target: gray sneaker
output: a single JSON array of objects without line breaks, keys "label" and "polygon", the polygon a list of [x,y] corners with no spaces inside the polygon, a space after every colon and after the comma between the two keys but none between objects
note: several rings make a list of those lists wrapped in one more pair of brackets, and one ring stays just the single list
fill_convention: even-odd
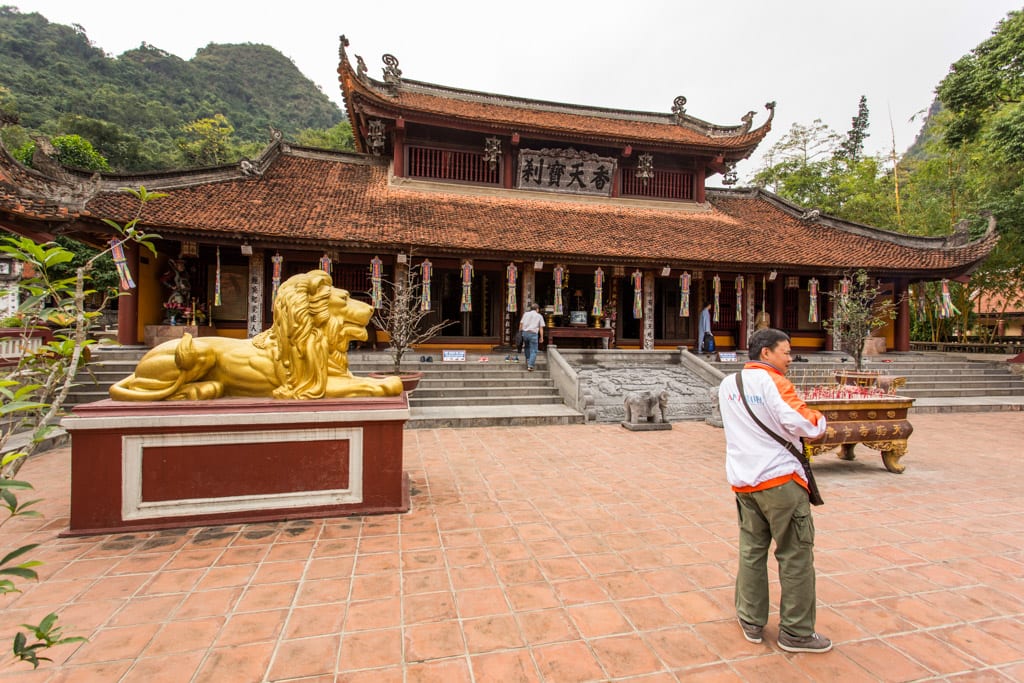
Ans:
[{"label": "gray sneaker", "polygon": [[789,634],[784,630],[780,629],[779,633],[778,644],[780,648],[788,652],[801,653],[799,652],[818,653],[824,653],[832,650],[832,644],[831,640],[817,633],[813,633],[808,636],[794,636]]},{"label": "gray sneaker", "polygon": [[738,622],[741,627],[743,634],[747,641],[754,643],[761,643],[763,639],[763,626],[756,625],[745,621],[741,618],[737,617]]}]

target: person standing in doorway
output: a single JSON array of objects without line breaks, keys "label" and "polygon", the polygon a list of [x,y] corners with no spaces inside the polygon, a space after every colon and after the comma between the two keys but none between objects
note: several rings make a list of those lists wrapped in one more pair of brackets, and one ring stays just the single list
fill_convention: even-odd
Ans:
[{"label": "person standing in doorway", "polygon": [[697,339],[697,345],[699,352],[706,353],[711,353],[711,349],[706,340],[707,336],[711,333],[711,303],[707,302],[703,306],[699,315]]},{"label": "person standing in doorway", "polygon": [[523,337],[525,358],[528,371],[533,371],[535,364],[539,343],[543,342],[544,319],[539,313],[539,307],[535,302],[522,317],[519,328]]},{"label": "person standing in doorway", "polygon": [[[736,499],[739,528],[739,566],[736,580],[735,601],[737,616],[745,639],[760,644],[769,613],[769,584],[767,557],[773,539],[781,588],[778,645],[788,652],[828,652],[833,645],[829,639],[815,632],[816,610],[815,570],[813,564],[814,527],[809,502],[808,485],[802,462],[766,430],[770,430],[798,448],[802,448],[800,437],[814,438],[826,432],[825,415],[808,407],[785,376],[792,359],[790,337],[781,330],[770,328],[755,331],[749,342],[749,360],[740,372],[727,376],[719,386],[719,402],[726,439],[726,474]],[[736,377],[741,373],[746,405],[740,395]]]}]

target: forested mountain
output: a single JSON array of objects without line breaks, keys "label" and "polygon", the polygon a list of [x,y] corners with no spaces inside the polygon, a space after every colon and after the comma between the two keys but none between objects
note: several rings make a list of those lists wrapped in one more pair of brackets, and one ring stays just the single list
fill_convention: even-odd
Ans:
[{"label": "forested mountain", "polygon": [[193,164],[184,147],[187,124],[223,115],[222,132],[227,129],[235,155],[261,148],[269,141],[269,126],[282,130],[287,138],[298,139],[302,131],[331,129],[345,118],[341,110],[286,57],[272,47],[254,44],[208,45],[187,61],[146,43],[115,58],[91,43],[83,28],[52,23],[38,13],[21,13],[12,6],[0,6],[0,119],[17,120],[22,130],[6,128],[3,139],[9,148],[27,142],[29,133],[42,133],[48,136],[78,135],[87,140],[117,170],[144,170]]}]

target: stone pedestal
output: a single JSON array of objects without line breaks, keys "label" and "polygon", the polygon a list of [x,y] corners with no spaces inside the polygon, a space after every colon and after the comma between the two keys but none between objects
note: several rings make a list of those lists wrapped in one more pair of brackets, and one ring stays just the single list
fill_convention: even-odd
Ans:
[{"label": "stone pedestal", "polygon": [[403,512],[409,509],[408,481],[402,466],[403,428],[409,412],[406,394],[398,397],[282,401],[271,399],[223,399],[207,401],[124,402],[106,400],[79,406],[62,423],[72,437],[72,468],[70,534],[95,534],[119,531],[330,516]]},{"label": "stone pedestal", "polygon": [[211,326],[187,325],[146,325],[144,328],[144,343],[151,348],[169,340],[180,338],[187,332],[194,337],[205,336],[216,336],[216,328]]}]

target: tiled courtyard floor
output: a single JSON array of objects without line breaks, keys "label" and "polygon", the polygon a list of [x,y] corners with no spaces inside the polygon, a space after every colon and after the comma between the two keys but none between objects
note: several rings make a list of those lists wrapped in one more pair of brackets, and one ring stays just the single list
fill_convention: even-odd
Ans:
[{"label": "tiled courtyard floor", "polygon": [[68,522],[69,451],[62,448],[33,459],[22,471],[44,498],[45,520],[13,520],[0,528],[0,553],[26,542],[42,543],[33,556],[45,561],[39,583],[21,582],[25,593],[0,597],[0,635],[58,609],[69,634],[88,636],[89,642],[51,650],[55,662],[33,671],[20,664],[5,664],[0,680],[97,682],[276,681],[688,681],[1024,681],[1024,413],[916,415],[904,475],[886,473],[877,454],[860,446],[854,463],[822,455],[816,467],[826,505],[816,510],[820,630],[837,645],[828,655],[790,655],[777,648],[774,614],[762,645],[747,644],[734,620],[735,507],[723,477],[723,432],[702,423],[677,423],[671,432],[629,432],[615,425],[406,431],[406,468],[413,480],[413,509],[408,515],[299,521],[80,538],[57,538]]}]

